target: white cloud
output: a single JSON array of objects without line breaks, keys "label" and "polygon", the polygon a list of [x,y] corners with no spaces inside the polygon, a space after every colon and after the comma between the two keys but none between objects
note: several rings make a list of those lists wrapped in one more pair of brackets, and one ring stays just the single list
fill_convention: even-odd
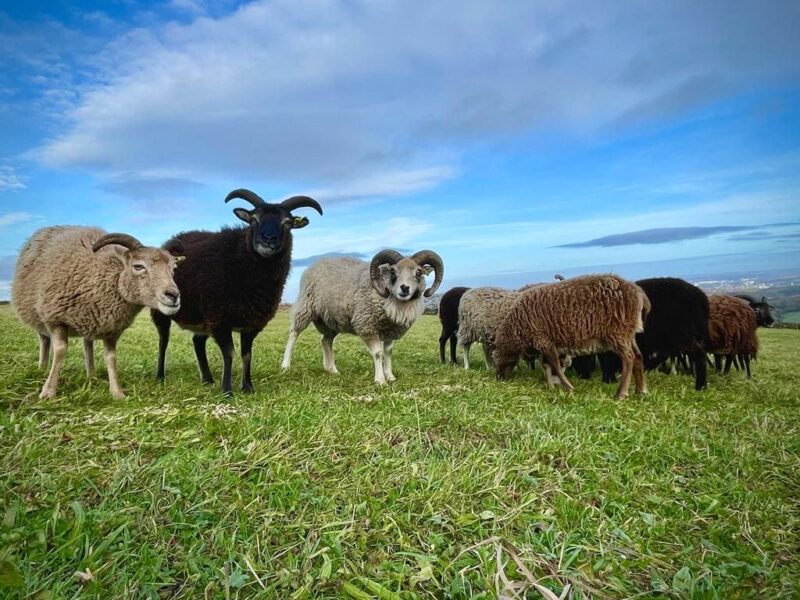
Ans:
[{"label": "white cloud", "polygon": [[34,218],[30,213],[24,212],[11,212],[4,214],[0,215],[0,227],[7,227],[13,225],[30,221]]},{"label": "white cloud", "polygon": [[0,167],[0,192],[7,191],[13,191],[25,189],[25,185],[21,179],[16,174],[13,168],[9,167]]},{"label": "white cloud", "polygon": [[[164,167],[206,181],[211,177],[244,178],[323,188],[341,196],[403,193],[434,184],[457,165],[461,151],[470,145],[555,125],[578,131],[659,118],[709,102],[723,93],[799,73],[800,38],[793,29],[800,15],[797,2],[743,2],[732,11],[728,2],[638,2],[598,3],[585,0],[557,3],[465,1],[457,4],[399,1],[357,3],[307,0],[256,1],[221,19],[200,18],[187,25],[171,23],[158,30],[134,29],[99,53],[96,83],[85,88],[70,112],[67,129],[39,150],[47,164],[90,169],[105,173],[140,172]],[[426,174],[415,184],[409,184],[407,174]],[[385,184],[398,174],[406,174],[405,181]]]}]

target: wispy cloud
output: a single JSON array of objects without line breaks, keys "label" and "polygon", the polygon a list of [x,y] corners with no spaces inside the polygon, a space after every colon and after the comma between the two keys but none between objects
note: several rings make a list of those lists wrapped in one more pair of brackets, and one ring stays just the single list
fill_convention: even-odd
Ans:
[{"label": "wispy cloud", "polygon": [[367,254],[352,252],[328,252],[330,253],[319,254],[292,260],[292,266],[299,267],[307,266],[323,258],[332,258],[347,257],[361,259],[367,258]]},{"label": "wispy cloud", "polygon": [[11,212],[0,215],[0,227],[7,227],[9,226],[27,222],[35,217],[31,214],[26,212]]},{"label": "wispy cloud", "polygon": [[0,192],[7,191],[18,191],[26,188],[26,186],[20,177],[16,175],[15,171],[12,167],[4,166],[0,168]]}]

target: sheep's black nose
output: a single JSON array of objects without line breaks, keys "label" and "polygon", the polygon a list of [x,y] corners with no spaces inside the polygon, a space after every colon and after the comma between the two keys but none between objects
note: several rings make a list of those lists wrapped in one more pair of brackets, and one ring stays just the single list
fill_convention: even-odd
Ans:
[{"label": "sheep's black nose", "polygon": [[410,290],[409,286],[401,284],[400,289],[401,293],[405,295],[406,294],[408,294]]}]

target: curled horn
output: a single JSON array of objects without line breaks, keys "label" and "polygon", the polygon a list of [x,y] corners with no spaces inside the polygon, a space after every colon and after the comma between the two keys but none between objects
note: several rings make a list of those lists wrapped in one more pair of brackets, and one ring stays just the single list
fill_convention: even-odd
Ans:
[{"label": "curled horn", "polygon": [[379,267],[383,264],[395,264],[404,257],[398,252],[391,249],[386,249],[378,252],[372,259],[370,265],[370,277],[373,288],[384,298],[388,297],[389,291],[382,282]]},{"label": "curled horn", "polygon": [[256,208],[265,204],[265,201],[259,196],[250,190],[244,189],[237,189],[230,192],[225,198],[225,203],[237,198],[242,199],[250,203]]},{"label": "curled horn", "polygon": [[323,211],[318,202],[312,198],[307,196],[294,196],[287,199],[280,203],[281,206],[290,212],[296,209],[305,207],[312,208],[322,215]]},{"label": "curled horn", "polygon": [[436,292],[442,282],[444,271],[443,262],[440,256],[435,252],[428,250],[422,250],[410,256],[419,266],[427,265],[433,267],[435,274],[434,283],[424,293],[424,297],[430,297]]},{"label": "curled horn", "polygon": [[113,233],[105,235],[95,242],[92,248],[93,252],[95,252],[108,245],[119,245],[124,247],[131,251],[139,249],[143,246],[137,239],[130,235],[122,233]]}]

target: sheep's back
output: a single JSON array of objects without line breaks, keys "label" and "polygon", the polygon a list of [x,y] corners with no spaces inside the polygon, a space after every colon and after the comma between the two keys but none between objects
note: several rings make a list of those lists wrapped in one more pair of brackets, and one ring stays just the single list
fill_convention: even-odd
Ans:
[{"label": "sheep's back", "polygon": [[720,294],[711,294],[709,298],[709,351],[721,354],[744,354],[755,357],[758,349],[757,328],[755,313],[746,301],[733,297]]},{"label": "sheep's back", "polygon": [[641,309],[646,297],[639,287],[616,276],[606,275],[577,277],[561,282],[532,288],[520,293],[502,328],[509,329],[521,349],[532,343],[536,346],[552,342],[558,349],[572,350],[577,354],[593,352],[605,349],[610,342],[622,342],[641,329]]},{"label": "sheep's back", "polygon": [[640,280],[636,282],[645,292],[651,303],[651,309],[645,323],[644,331],[637,336],[637,343],[645,356],[658,352],[664,354],[673,354],[679,352],[690,352],[702,349],[706,346],[708,334],[709,304],[708,298],[704,292],[695,286],[683,280],[675,278],[652,278]]},{"label": "sheep's back", "polygon": [[461,344],[480,342],[494,343],[504,320],[518,296],[518,292],[496,287],[483,287],[470,289],[462,297],[459,306],[459,340]]}]

